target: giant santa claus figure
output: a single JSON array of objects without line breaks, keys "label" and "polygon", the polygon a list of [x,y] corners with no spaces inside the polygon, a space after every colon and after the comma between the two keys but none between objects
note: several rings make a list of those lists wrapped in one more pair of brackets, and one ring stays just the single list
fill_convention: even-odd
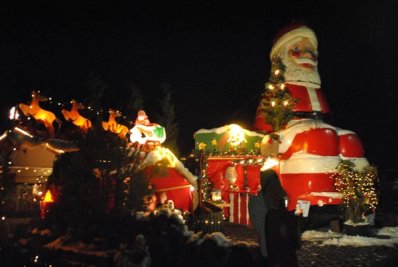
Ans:
[{"label": "giant santa claus figure", "polygon": [[[283,28],[276,36],[270,55],[273,66],[280,64],[280,70],[271,69],[280,73],[283,87],[296,101],[292,108],[293,115],[285,125],[279,129],[274,129],[267,119],[264,110],[265,93],[260,101],[254,124],[255,130],[267,133],[272,133],[276,130],[280,138],[278,152],[284,160],[288,160],[284,166],[286,172],[295,171],[308,167],[308,163],[296,166],[291,159],[296,158],[310,157],[316,160],[311,164],[312,172],[324,172],[326,157],[330,157],[327,166],[331,172],[341,159],[352,159],[356,164],[358,169],[369,164],[364,157],[364,151],[361,141],[354,132],[338,128],[326,123],[330,117],[330,109],[321,89],[321,82],[317,67],[318,63],[317,38],[314,32],[305,25],[297,23]],[[271,73],[271,77],[275,77],[275,73]],[[266,144],[268,140],[264,140],[262,144]],[[322,165],[320,170],[318,164]]]},{"label": "giant santa claus figure", "polygon": [[[354,132],[333,126],[327,122],[330,117],[330,109],[321,89],[321,83],[317,67],[318,63],[317,38],[314,32],[304,24],[291,24],[281,30],[276,36],[270,55],[272,65],[271,70],[271,75],[259,104],[254,124],[255,130],[266,134],[261,145],[261,151],[263,155],[278,155],[278,164],[277,171],[269,169],[261,174],[262,184],[266,185],[271,178],[277,177],[286,193],[287,207],[290,211],[295,210],[301,201],[305,201],[313,207],[328,205],[337,205],[341,203],[341,198],[336,192],[331,174],[336,171],[336,167],[342,159],[350,159],[359,170],[370,164],[364,156],[364,151],[361,141]],[[261,194],[249,198],[249,211],[252,222],[260,236],[262,255],[267,256],[264,224],[268,207]],[[270,189],[266,186],[261,190],[273,192],[275,188]]]},{"label": "giant santa claus figure", "polygon": [[[315,33],[309,28],[304,25],[298,23],[289,25],[277,33],[270,55],[271,61],[273,65],[282,64],[285,71],[282,73],[286,88],[292,96],[298,100],[293,109],[297,117],[318,118],[330,117],[330,109],[320,87],[321,83],[317,67],[318,63],[318,53],[317,49],[318,45],[317,39]],[[273,132],[272,125],[267,124],[262,111],[260,102],[255,121],[254,126],[256,130],[267,132]]]}]

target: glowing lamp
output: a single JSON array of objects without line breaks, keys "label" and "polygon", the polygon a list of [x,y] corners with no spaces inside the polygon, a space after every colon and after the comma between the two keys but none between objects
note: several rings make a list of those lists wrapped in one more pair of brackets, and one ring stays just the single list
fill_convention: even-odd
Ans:
[{"label": "glowing lamp", "polygon": [[216,202],[221,201],[221,191],[219,190],[213,190],[212,193],[212,201]]},{"label": "glowing lamp", "polygon": [[47,190],[44,197],[43,202],[46,203],[54,203],[54,200],[50,190]]},{"label": "glowing lamp", "polygon": [[35,137],[28,132],[18,127],[14,127],[14,130],[19,133],[23,135],[27,136],[31,138]]},{"label": "glowing lamp", "polygon": [[17,108],[15,106],[11,108],[9,112],[9,119],[12,120],[18,120],[20,116]]},{"label": "glowing lamp", "polygon": [[243,130],[240,126],[235,124],[231,124],[230,126],[229,133],[229,137],[228,141],[231,145],[236,146],[237,146],[243,142],[243,141],[247,141],[245,139],[245,135]]},{"label": "glowing lamp", "polygon": [[0,141],[4,140],[8,135],[7,136],[7,132],[4,132],[0,137]]}]

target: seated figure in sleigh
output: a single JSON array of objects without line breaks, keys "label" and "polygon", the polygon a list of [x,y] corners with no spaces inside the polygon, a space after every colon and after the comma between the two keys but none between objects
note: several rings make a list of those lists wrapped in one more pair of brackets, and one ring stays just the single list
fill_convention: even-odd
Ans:
[{"label": "seated figure in sleigh", "polygon": [[130,141],[139,148],[145,152],[151,151],[162,144],[166,139],[166,132],[164,127],[156,123],[151,123],[148,118],[144,110],[140,110],[138,113],[137,118],[135,122],[135,126],[130,130]]}]

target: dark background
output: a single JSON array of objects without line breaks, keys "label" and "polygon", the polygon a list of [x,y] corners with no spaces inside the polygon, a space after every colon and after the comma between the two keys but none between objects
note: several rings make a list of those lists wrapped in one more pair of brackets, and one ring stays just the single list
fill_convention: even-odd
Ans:
[{"label": "dark background", "polygon": [[270,67],[269,54],[275,32],[294,19],[304,19],[317,34],[319,45],[319,70],[322,81],[322,87],[333,112],[335,126],[355,131],[363,141],[368,159],[382,170],[397,169],[398,155],[398,143],[395,130],[398,122],[397,92],[398,84],[396,76],[397,50],[398,2],[393,0],[369,1],[299,1],[263,1],[258,4],[250,4],[246,1],[233,4],[227,2],[213,1],[194,2],[190,1],[130,1],[124,3],[113,1],[41,1],[17,2],[1,8],[0,35],[0,58],[1,118],[2,128],[6,128],[7,110],[17,103],[30,101],[30,91],[37,89],[54,100],[67,102],[72,98],[81,100],[86,93],[85,88],[90,71],[97,73],[108,86],[106,93],[109,101],[104,108],[117,107],[126,97],[128,85],[135,82],[145,97],[145,109],[151,119],[158,108],[162,84],[168,84],[174,93],[173,100],[180,129],[179,145],[182,153],[188,153],[194,146],[193,133],[202,128],[215,128],[234,122],[248,129],[252,125],[259,97],[269,76]]}]

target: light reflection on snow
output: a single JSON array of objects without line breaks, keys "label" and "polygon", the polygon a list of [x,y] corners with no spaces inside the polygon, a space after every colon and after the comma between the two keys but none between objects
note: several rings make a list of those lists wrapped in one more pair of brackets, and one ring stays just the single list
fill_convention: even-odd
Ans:
[{"label": "light reflection on snow", "polygon": [[302,241],[318,242],[322,246],[326,245],[345,246],[382,246],[393,247],[398,244],[398,227],[385,227],[378,230],[374,230],[372,237],[355,236],[351,236],[343,234],[330,231],[321,231],[313,230],[305,231],[302,235]]}]

